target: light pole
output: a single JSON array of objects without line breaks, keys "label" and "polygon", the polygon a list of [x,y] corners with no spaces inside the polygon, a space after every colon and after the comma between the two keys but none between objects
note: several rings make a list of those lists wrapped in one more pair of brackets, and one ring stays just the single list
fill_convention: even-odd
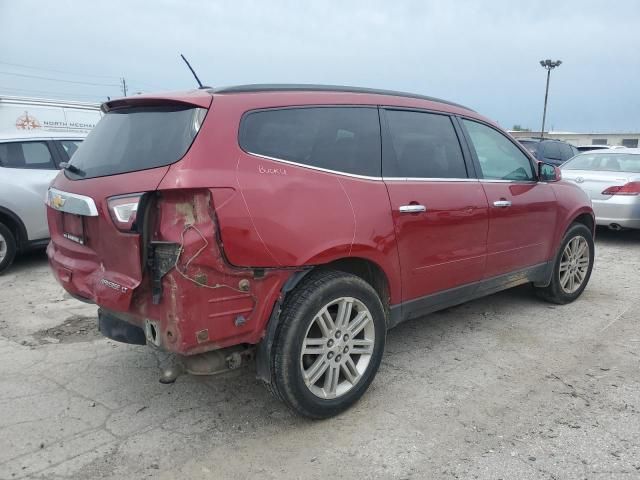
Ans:
[{"label": "light pole", "polygon": [[551,70],[561,65],[562,61],[561,60],[553,61],[549,59],[539,61],[540,65],[547,70],[547,75],[544,105],[542,124],[541,133],[541,138],[545,137],[544,136],[544,129],[545,125],[547,104],[549,87],[550,74]]}]

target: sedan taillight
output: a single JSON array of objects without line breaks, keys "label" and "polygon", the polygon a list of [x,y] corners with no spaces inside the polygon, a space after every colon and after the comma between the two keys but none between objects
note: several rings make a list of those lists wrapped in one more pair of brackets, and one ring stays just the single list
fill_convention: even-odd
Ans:
[{"label": "sedan taillight", "polygon": [[117,228],[122,231],[129,232],[134,231],[134,227],[137,215],[138,206],[143,195],[144,194],[141,193],[135,194],[112,197],[107,199],[109,211],[112,219]]},{"label": "sedan taillight", "polygon": [[640,194],[640,182],[630,182],[622,186],[613,186],[606,189],[602,191],[602,195],[619,195],[634,196]]}]

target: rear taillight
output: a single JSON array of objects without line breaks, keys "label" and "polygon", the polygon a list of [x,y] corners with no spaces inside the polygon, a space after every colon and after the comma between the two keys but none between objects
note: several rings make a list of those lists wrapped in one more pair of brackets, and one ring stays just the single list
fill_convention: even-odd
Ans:
[{"label": "rear taillight", "polygon": [[119,230],[128,232],[133,231],[136,220],[138,207],[143,194],[139,193],[140,194],[135,194],[112,197],[107,199],[109,211],[112,219],[114,223]]},{"label": "rear taillight", "polygon": [[602,191],[602,195],[621,195],[634,196],[640,194],[640,182],[630,182],[622,186],[613,186],[606,189]]}]

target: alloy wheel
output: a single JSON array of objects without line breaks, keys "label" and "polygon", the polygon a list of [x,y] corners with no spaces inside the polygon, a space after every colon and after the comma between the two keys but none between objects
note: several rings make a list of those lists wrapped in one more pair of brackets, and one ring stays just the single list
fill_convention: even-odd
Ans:
[{"label": "alloy wheel", "polygon": [[368,308],[360,301],[352,297],[342,297],[332,301],[326,305],[315,315],[306,331],[300,357],[300,366],[305,384],[314,395],[324,399],[331,399],[339,397],[350,391],[362,377],[369,365],[374,348],[375,338],[375,330],[372,316]]},{"label": "alloy wheel", "polygon": [[1,233],[0,236],[0,263],[4,260],[6,256],[8,251],[8,247],[7,242],[5,238]]},{"label": "alloy wheel", "polygon": [[582,285],[587,275],[590,261],[590,252],[589,245],[584,237],[580,236],[576,236],[568,242],[563,251],[560,263],[559,272],[560,286],[565,293],[572,294],[576,292]]}]

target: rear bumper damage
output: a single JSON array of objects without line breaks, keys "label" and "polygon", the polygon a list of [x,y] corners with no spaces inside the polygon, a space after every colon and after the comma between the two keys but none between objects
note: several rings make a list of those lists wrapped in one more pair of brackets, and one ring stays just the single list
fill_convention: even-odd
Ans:
[{"label": "rear bumper damage", "polygon": [[[269,317],[287,279],[299,269],[234,267],[227,262],[216,234],[217,226],[209,191],[163,191],[162,200],[157,209],[157,226],[148,240],[144,241],[145,235],[130,234],[126,236],[131,252],[118,249],[120,242],[110,248],[108,257],[98,255],[85,246],[73,244],[55,234],[47,250],[54,276],[70,294],[96,304],[109,315],[143,331],[148,345],[180,355],[187,356],[244,344],[255,345],[263,338]],[[137,263],[135,279],[109,268],[114,260],[123,256]],[[108,321],[104,319],[106,336],[118,335],[124,338],[139,338],[139,334],[113,321],[113,328],[107,329]]]},{"label": "rear bumper damage", "polygon": [[114,314],[99,308],[98,313],[98,328],[102,335],[119,342],[138,345],[146,345],[146,340],[145,331],[141,328],[128,322]]}]

